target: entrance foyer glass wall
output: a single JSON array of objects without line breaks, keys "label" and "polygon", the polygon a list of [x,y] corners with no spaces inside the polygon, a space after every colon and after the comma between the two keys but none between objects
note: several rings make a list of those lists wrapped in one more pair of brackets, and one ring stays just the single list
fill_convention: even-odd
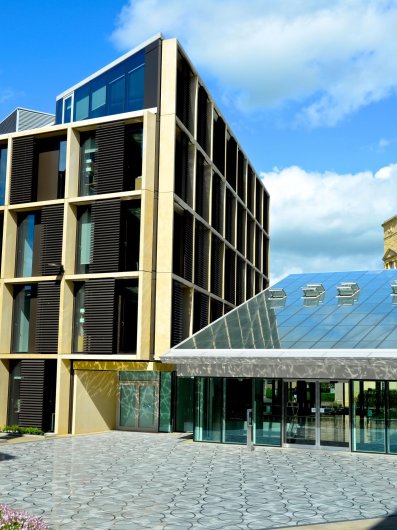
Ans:
[{"label": "entrance foyer glass wall", "polygon": [[243,378],[195,377],[195,402],[194,441],[243,444],[247,442],[247,409],[253,409],[253,442],[257,445],[342,449],[363,452],[392,453],[397,454],[397,382],[371,381],[315,381],[305,380],[283,381],[279,379]]}]

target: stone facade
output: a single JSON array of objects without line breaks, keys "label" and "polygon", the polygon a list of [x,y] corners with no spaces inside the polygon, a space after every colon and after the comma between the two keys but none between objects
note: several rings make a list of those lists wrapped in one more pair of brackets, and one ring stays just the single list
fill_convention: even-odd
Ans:
[{"label": "stone facade", "polygon": [[386,269],[397,269],[397,215],[385,221],[382,225],[384,232],[384,257],[383,255],[384,267]]}]

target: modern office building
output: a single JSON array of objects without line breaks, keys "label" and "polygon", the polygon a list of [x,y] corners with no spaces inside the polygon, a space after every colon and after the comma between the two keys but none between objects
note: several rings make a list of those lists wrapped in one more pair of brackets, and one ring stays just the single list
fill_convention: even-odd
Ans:
[{"label": "modern office building", "polygon": [[383,254],[384,268],[387,269],[397,269],[397,216],[393,216],[393,217],[385,221],[382,225],[384,232],[384,256]]},{"label": "modern office building", "polygon": [[253,410],[253,441],[259,445],[329,448],[397,454],[397,270],[382,271],[303,274],[294,274],[256,296],[178,345],[162,357],[163,361],[177,365],[178,379],[194,381],[194,438],[198,441],[233,443],[245,443],[247,435],[247,409]]},{"label": "modern office building", "polygon": [[174,38],[165,40],[159,35],[57,96],[55,125],[37,124],[35,129],[19,130],[13,117],[0,124],[0,181],[1,265],[0,294],[0,422],[39,427],[59,433],[85,433],[117,428],[152,431],[188,428],[191,424],[191,380],[177,382],[173,366],[159,362],[160,354],[263,290],[268,284],[268,194],[187,56]]}]

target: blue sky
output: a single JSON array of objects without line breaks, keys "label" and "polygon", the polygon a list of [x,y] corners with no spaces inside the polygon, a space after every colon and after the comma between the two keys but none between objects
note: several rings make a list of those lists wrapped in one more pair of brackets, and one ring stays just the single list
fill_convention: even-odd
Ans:
[{"label": "blue sky", "polygon": [[200,0],[112,0],[80,1],[78,7],[66,1],[2,0],[0,43],[3,52],[0,62],[0,120],[18,106],[53,112],[56,95],[155,33],[178,37],[221,109],[271,194],[271,268],[274,281],[291,272],[382,268],[383,242],[382,222],[397,213],[397,107],[396,103],[397,71],[397,0],[249,0]]}]

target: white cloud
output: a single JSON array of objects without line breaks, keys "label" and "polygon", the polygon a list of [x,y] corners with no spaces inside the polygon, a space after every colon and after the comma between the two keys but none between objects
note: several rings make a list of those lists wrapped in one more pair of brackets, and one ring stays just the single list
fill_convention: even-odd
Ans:
[{"label": "white cloud", "polygon": [[160,30],[167,36],[177,36],[195,63],[217,79],[232,98],[246,108],[268,108],[295,102],[301,106],[294,120],[312,126],[334,125],[351,113],[368,104],[394,94],[397,86],[397,40],[394,35],[397,24],[397,0],[280,0],[251,0],[247,3],[240,0],[202,0],[198,2],[194,0],[129,0],[120,13],[112,39],[120,49],[130,48]]},{"label": "white cloud", "polygon": [[380,169],[375,174],[369,171],[353,174],[338,174],[330,172],[321,173],[309,172],[295,166],[261,174],[271,197],[271,217],[270,221],[271,251],[270,259],[272,283],[293,272],[305,272],[374,269],[383,268],[383,230],[381,225],[384,221],[397,213],[395,203],[395,191],[397,187],[397,163]]}]

